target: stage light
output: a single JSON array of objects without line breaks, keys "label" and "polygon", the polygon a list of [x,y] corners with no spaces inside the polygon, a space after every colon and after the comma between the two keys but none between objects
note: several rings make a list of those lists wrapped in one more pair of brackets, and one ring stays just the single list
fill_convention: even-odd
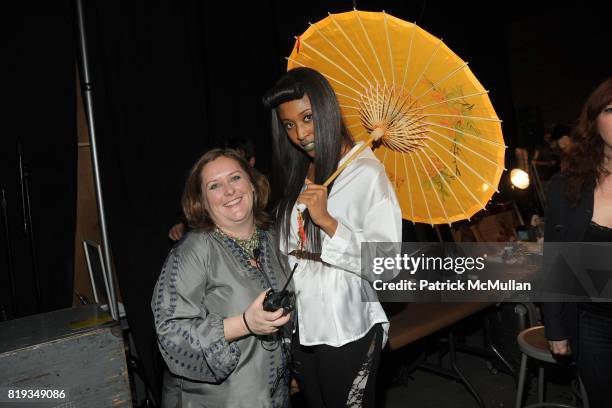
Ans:
[{"label": "stage light", "polygon": [[519,189],[525,189],[529,187],[530,183],[529,176],[527,172],[518,168],[514,168],[516,169],[511,170],[510,177],[511,182],[513,186]]}]

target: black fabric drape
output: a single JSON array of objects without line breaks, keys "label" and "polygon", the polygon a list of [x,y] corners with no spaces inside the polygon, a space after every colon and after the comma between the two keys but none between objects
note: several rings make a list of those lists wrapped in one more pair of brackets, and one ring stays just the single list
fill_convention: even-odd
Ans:
[{"label": "black fabric drape", "polygon": [[[4,110],[0,126],[0,188],[5,190],[8,225],[5,225],[0,207],[0,304],[9,318],[70,307],[72,303],[74,245],[76,205],[76,157],[77,153],[75,87],[75,50],[73,38],[72,1],[55,1],[52,7],[38,7],[19,9],[3,7],[0,38],[2,60],[0,77]],[[18,153],[18,140],[21,144],[23,164],[30,180],[29,186],[33,239],[33,247],[29,235],[25,235],[22,206],[24,199],[19,178]],[[12,254],[14,282],[17,296],[15,311],[10,298],[8,248]],[[35,290],[34,269],[37,271],[41,296],[38,308]],[[6,227],[9,231],[8,243],[5,236]]]}]

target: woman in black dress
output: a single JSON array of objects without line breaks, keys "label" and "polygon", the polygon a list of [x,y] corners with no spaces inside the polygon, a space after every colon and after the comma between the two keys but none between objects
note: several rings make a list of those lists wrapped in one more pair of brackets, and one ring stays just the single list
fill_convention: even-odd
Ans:
[{"label": "woman in black dress", "polygon": [[[549,242],[612,242],[612,77],[597,87],[587,100],[583,108],[573,135],[572,148],[567,168],[562,174],[553,178],[548,192],[545,239]],[[546,303],[542,304],[546,334],[552,353],[559,356],[573,355],[580,375],[588,394],[591,408],[609,407],[612,400],[612,303]]]}]

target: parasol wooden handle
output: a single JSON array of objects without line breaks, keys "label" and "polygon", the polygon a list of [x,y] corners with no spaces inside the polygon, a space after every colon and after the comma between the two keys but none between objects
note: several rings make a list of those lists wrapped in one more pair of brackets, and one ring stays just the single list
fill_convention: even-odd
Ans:
[{"label": "parasol wooden handle", "polygon": [[323,183],[323,186],[328,187],[343,170],[349,164],[367,147],[368,147],[375,141],[379,140],[384,134],[385,130],[379,127],[378,127],[370,133],[370,137],[365,141],[363,145],[358,148],[343,164],[337,168],[335,172]]}]

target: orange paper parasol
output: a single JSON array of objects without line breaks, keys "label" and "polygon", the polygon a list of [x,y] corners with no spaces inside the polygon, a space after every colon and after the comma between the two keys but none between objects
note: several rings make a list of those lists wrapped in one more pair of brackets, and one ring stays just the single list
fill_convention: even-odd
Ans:
[{"label": "orange paper parasol", "polygon": [[382,12],[355,11],[331,15],[315,24],[311,24],[307,31],[297,39],[287,67],[306,66],[317,70],[326,76],[336,91],[346,124],[355,139],[371,144],[377,157],[384,163],[388,175],[396,190],[404,218],[414,221],[433,224],[450,223],[470,217],[485,206],[497,188],[503,170],[505,148],[499,120],[485,90],[464,62],[441,41],[417,26]]}]

